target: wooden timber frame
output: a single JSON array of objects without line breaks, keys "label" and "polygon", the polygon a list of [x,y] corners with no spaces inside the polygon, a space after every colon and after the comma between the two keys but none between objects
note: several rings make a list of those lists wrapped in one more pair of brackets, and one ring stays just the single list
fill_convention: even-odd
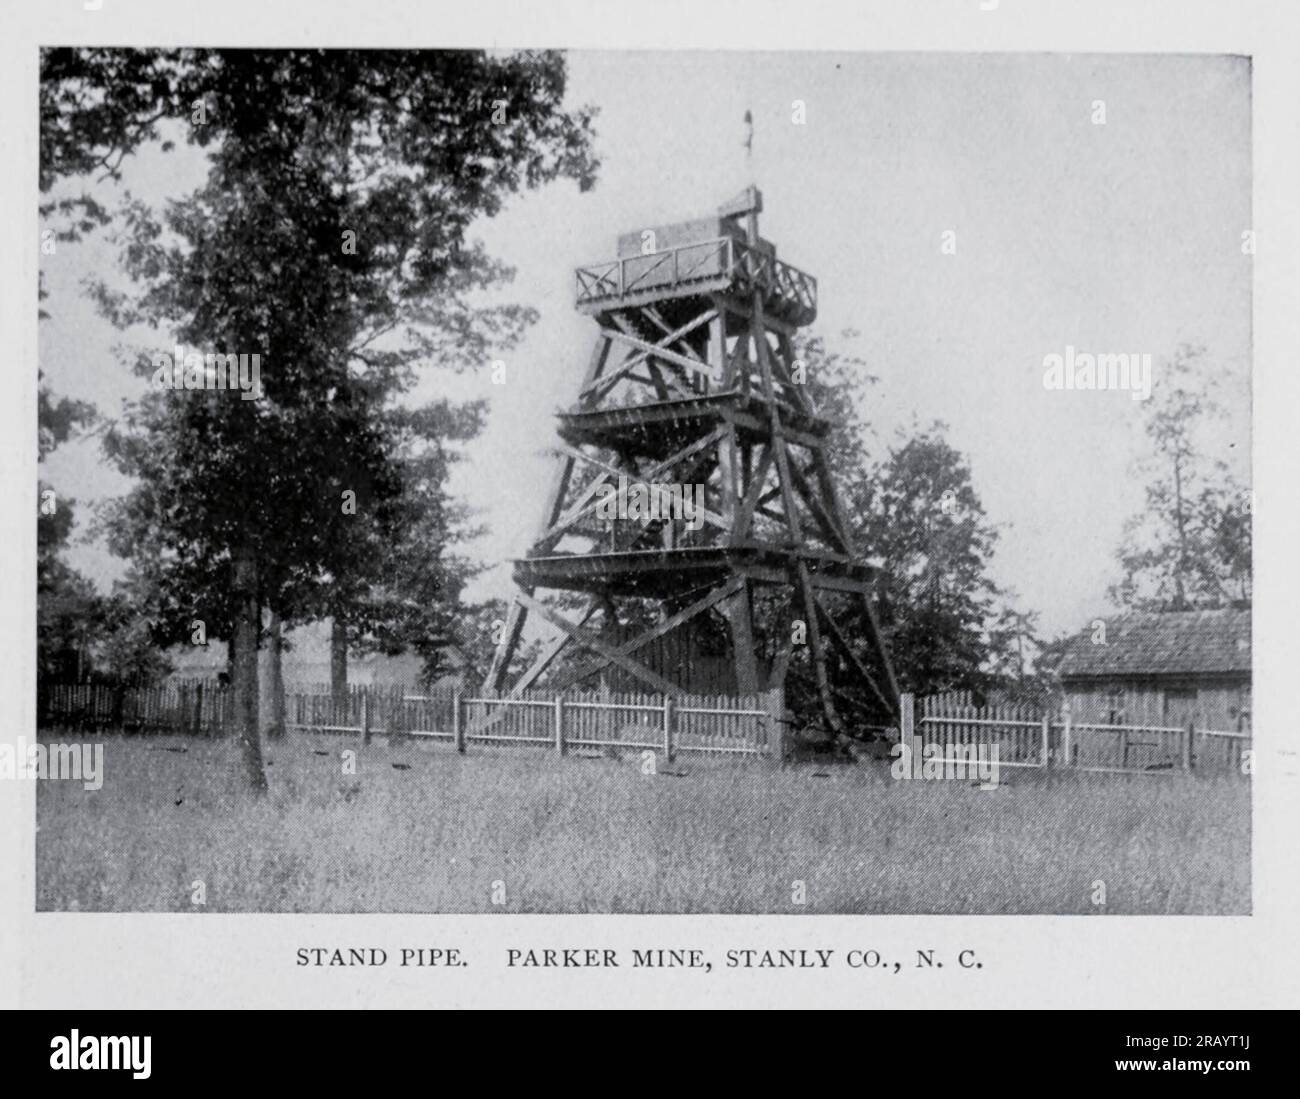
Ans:
[{"label": "wooden timber frame", "polygon": [[[674,678],[639,655],[655,642],[707,615],[722,614],[729,638],[735,690],[747,695],[784,686],[791,664],[796,620],[802,621],[811,679],[826,727],[839,735],[845,731],[828,668],[829,648],[867,685],[876,717],[892,723],[899,715],[899,691],[874,607],[874,570],[857,558],[825,455],[831,425],[812,408],[794,352],[794,331],[815,317],[816,280],[780,262],[757,231],[762,195],[752,186],[717,211],[728,236],[578,270],[578,308],[596,318],[600,328],[575,404],[558,415],[560,441],[537,535],[527,555],[513,563],[517,587],[484,688],[516,696],[536,684],[576,683],[611,669],[669,696],[697,690],[688,673]],[[757,591],[776,593],[783,630],[771,659],[761,663],[756,653],[754,598]],[[505,683],[530,613],[557,631],[512,684]],[[661,505],[651,518],[619,518],[602,506],[614,491],[636,483]],[[869,660],[864,661],[833,614],[832,595],[862,606]],[[619,626],[628,601],[657,605],[657,619],[628,638]],[[539,588],[580,594],[586,602],[575,618],[538,598]],[[699,486],[693,520],[673,509],[673,486]],[[568,649],[580,650],[585,660],[550,673]]]}]

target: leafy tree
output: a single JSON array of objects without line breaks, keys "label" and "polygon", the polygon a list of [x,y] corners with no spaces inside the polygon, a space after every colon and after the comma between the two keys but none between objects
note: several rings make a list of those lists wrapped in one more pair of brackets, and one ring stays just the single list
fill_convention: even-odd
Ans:
[{"label": "leafy tree", "polygon": [[1054,655],[1051,647],[1041,634],[1038,612],[1017,610],[1015,593],[1005,590],[1002,603],[988,627],[989,643],[989,658],[986,668],[990,685],[999,700],[1047,705],[1059,687],[1054,671]]},{"label": "leafy tree", "polygon": [[[1001,589],[989,574],[999,532],[987,519],[966,460],[946,439],[946,426],[938,422],[899,433],[878,457],[871,457],[871,433],[863,415],[868,388],[877,381],[862,358],[830,347],[820,338],[807,337],[797,345],[797,357],[805,363],[810,393],[818,410],[835,425],[827,452],[853,542],[861,555],[881,570],[874,605],[901,690],[919,693],[1013,685],[1025,675],[1024,650],[1036,651],[1035,618],[1012,610],[1012,594]],[[861,604],[841,597],[829,599],[858,658],[882,680],[866,641],[870,629]],[[838,693],[860,715],[878,714],[878,706],[853,669],[831,650],[830,669]]]},{"label": "leafy tree", "polygon": [[141,608],[118,589],[102,601],[105,632],[97,653],[97,659],[105,674],[115,683],[148,685],[159,682],[171,672],[172,666],[157,643],[152,620],[141,613]]},{"label": "leafy tree", "polygon": [[1153,610],[1189,610],[1251,605],[1252,588],[1251,495],[1222,460],[1208,455],[1198,441],[1198,428],[1225,415],[1215,395],[1215,378],[1206,368],[1205,349],[1182,345],[1162,366],[1147,407],[1146,431],[1152,450],[1137,466],[1147,478],[1145,510],[1126,522],[1123,541],[1117,555],[1124,577],[1111,590],[1111,597],[1122,606]]},{"label": "leafy tree", "polygon": [[[100,305],[119,323],[143,322],[166,327],[190,348],[260,352],[265,365],[261,401],[210,391],[154,392],[136,405],[108,439],[109,452],[140,484],[109,517],[118,544],[162,582],[192,582],[181,602],[205,602],[234,643],[237,711],[251,781],[263,785],[257,730],[256,655],[262,607],[270,606],[285,621],[327,612],[344,623],[378,606],[401,606],[374,593],[417,520],[438,523],[435,491],[419,507],[392,436],[399,430],[419,434],[421,420],[395,421],[392,408],[414,382],[416,366],[469,364],[516,339],[531,315],[518,307],[474,305],[474,294],[503,281],[511,273],[464,240],[473,218],[496,212],[507,193],[566,174],[589,186],[595,166],[589,152],[590,112],[563,111],[564,61],[553,52],[510,56],[386,51],[192,51],[181,56],[176,95],[203,102],[205,123],[190,139],[213,145],[211,176],[197,193],[170,204],[161,222],[139,204],[129,207],[123,260],[142,291],[130,297],[99,288]],[[434,433],[446,423],[432,412],[423,423]]]},{"label": "leafy tree", "polygon": [[474,437],[481,429],[485,408],[482,402],[458,406],[442,400],[415,411],[396,409],[388,419],[395,432],[387,453],[400,457],[402,481],[392,539],[379,547],[380,563],[366,591],[352,602],[351,625],[363,642],[391,655],[411,650],[423,658],[425,681],[432,682],[449,670],[444,657],[449,647],[459,647],[459,625],[465,612],[461,599],[465,584],[482,569],[454,549],[479,530],[470,526],[467,509],[450,498],[446,487],[451,468],[460,457],[456,446]]},{"label": "leafy tree", "polygon": [[[47,196],[61,180],[100,173],[100,179],[119,179],[122,161],[141,144],[158,138],[158,123],[179,113],[178,80],[183,51],[60,47],[42,49],[40,63],[39,186]],[[83,191],[80,196],[42,200],[41,219],[60,214],[69,218],[63,232],[68,240],[110,220],[110,212],[96,197]]]},{"label": "leafy tree", "polygon": [[[463,609],[455,628],[456,646],[464,659],[470,681],[476,684],[482,683],[490,666],[507,617],[508,605],[505,599],[493,597]],[[510,670],[513,675],[527,665],[527,660],[517,657],[514,665]]]},{"label": "leafy tree", "polygon": [[867,478],[850,484],[850,500],[860,543],[881,559],[883,582],[880,597],[881,624],[891,648],[901,689],[925,693],[948,689],[985,686],[990,677],[985,668],[991,656],[988,629],[995,617],[1001,591],[987,574],[998,534],[987,520],[965,460],[946,440],[944,424],[936,423],[891,447],[882,459],[870,466]]},{"label": "leafy tree", "polygon": [[92,583],[43,546],[38,561],[37,596],[37,673],[41,680],[81,680],[87,678],[92,666],[92,646],[102,626],[102,607]]},{"label": "leafy tree", "polygon": [[[83,187],[80,194],[55,195],[57,184],[101,172],[100,180],[118,178],[122,160],[141,143],[157,136],[157,127],[174,101],[174,52],[51,48],[40,51],[39,216],[59,240],[70,241],[110,221],[109,209]],[[38,676],[82,676],[90,671],[93,646],[99,638],[113,651],[123,624],[119,609],[100,597],[90,582],[61,560],[71,529],[75,499],[57,496],[43,480],[38,485],[43,503],[37,522],[38,560],[37,641]],[[38,387],[38,447],[41,461],[77,429],[91,425],[96,412],[88,403],[55,397],[45,386]],[[46,297],[42,280],[37,298]],[[117,663],[110,654],[110,674]]]},{"label": "leafy tree", "polygon": [[[80,679],[90,671],[91,649],[102,624],[103,609],[93,584],[65,562],[63,555],[73,528],[75,499],[60,495],[44,480],[38,482],[37,553],[37,668],[39,677]],[[95,415],[92,405],[67,398],[56,398],[46,385],[38,383],[38,461],[42,461],[77,430],[93,422]]]},{"label": "leafy tree", "polygon": [[872,426],[863,414],[869,391],[879,380],[867,361],[857,354],[843,349],[859,340],[861,332],[850,328],[840,331],[836,345],[829,344],[823,336],[809,329],[800,330],[795,340],[795,360],[803,367],[808,394],[819,415],[831,422],[832,430],[826,453],[836,484],[842,484],[861,477],[869,460],[870,448],[875,439]]},{"label": "leafy tree", "polygon": [[96,419],[95,408],[89,403],[68,398],[56,398],[46,385],[40,384],[38,388],[38,461],[44,461],[49,454],[60,445],[68,440],[77,429],[90,426]]}]

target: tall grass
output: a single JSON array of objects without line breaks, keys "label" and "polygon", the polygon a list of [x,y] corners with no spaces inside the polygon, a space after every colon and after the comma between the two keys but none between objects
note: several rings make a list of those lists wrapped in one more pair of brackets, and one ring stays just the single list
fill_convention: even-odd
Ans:
[{"label": "tall grass", "polygon": [[[473,750],[463,757],[445,746],[410,742],[364,746],[342,738],[300,735],[275,744],[269,754],[270,795],[256,801],[239,786],[234,747],[229,742],[160,737],[106,737],[104,789],[87,792],[76,782],[42,782],[37,797],[37,905],[40,910],[349,912],[1094,913],[1095,882],[1104,882],[1108,913],[1240,914],[1250,912],[1250,788],[1243,779],[1174,774],[1129,777],[1016,773],[996,792],[961,782],[894,782],[885,766],[771,766],[687,759],[647,777],[634,754],[623,760],[566,758],[531,749]],[[357,774],[343,774],[342,750],[357,752]],[[795,882],[805,882],[806,905],[792,903]],[[493,904],[494,882],[504,887],[505,905]],[[201,880],[205,905],[192,903]]]}]

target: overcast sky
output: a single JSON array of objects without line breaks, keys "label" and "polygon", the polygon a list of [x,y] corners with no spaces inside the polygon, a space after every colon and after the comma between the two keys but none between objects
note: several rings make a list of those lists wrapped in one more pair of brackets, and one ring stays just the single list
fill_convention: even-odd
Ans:
[{"label": "overcast sky", "polygon": [[[574,399],[596,326],[573,310],[573,266],[613,257],[618,233],[709,213],[748,182],[741,119],[748,108],[756,119],[752,169],[766,201],[760,227],[782,257],[820,280],[819,330],[834,344],[845,327],[862,333],[851,345],[879,378],[863,411],[884,443],[914,419],[947,421],[951,440],[968,458],[987,513],[1002,533],[993,573],[1054,635],[1104,612],[1123,520],[1143,506],[1133,462],[1145,451],[1141,403],[1124,392],[1061,392],[1043,388],[1044,356],[1066,350],[1169,354],[1182,342],[1203,345],[1231,416],[1205,436],[1210,450],[1249,477],[1251,259],[1241,252],[1242,233],[1250,228],[1250,71],[1244,58],[1191,56],[580,52],[570,55],[571,101],[598,105],[599,182],[587,195],[567,181],[521,197],[476,231],[491,253],[519,270],[508,297],[536,307],[541,319],[508,360],[507,385],[493,386],[488,371],[456,376],[431,364],[416,395],[486,396],[491,402],[490,424],[457,474],[456,488],[479,507],[489,533],[474,548],[493,566],[472,594],[507,594],[509,557],[523,553],[533,536],[552,463],[540,453],[554,439],[550,412]],[[143,386],[112,351],[125,337],[96,315],[80,283],[115,268],[115,249],[101,236],[42,258],[51,318],[40,326],[41,367],[55,393],[91,400],[108,416]],[[126,483],[105,464],[95,439],[68,444],[53,455],[41,475],[83,505],[122,492]],[[170,155],[149,149],[127,162],[123,187],[153,203],[186,192],[204,176],[201,155],[183,145]],[[96,545],[76,545],[70,553],[75,565],[107,584],[124,566]],[[940,251],[947,230],[956,232],[956,255]],[[805,123],[793,122],[795,100],[804,103]]]}]

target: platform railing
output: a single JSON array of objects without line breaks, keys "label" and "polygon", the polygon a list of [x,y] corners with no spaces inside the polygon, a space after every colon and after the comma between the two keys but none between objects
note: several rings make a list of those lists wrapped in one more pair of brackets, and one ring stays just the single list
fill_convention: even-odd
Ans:
[{"label": "platform railing", "polygon": [[817,283],[814,277],[731,236],[681,245],[665,250],[579,267],[575,270],[578,305],[592,304],[648,291],[668,292],[697,283],[722,279],[731,281],[746,293],[758,289],[768,301],[794,307],[811,319],[817,308]]}]

